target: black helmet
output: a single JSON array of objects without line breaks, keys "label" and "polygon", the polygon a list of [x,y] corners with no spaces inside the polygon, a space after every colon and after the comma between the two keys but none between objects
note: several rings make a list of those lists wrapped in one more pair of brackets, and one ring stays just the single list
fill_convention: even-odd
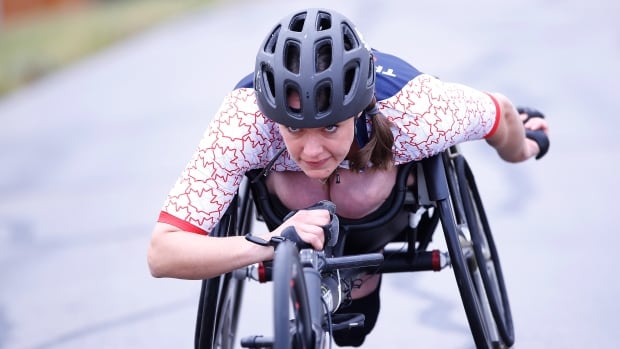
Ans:
[{"label": "black helmet", "polygon": [[[314,8],[293,13],[280,21],[264,40],[257,54],[254,85],[259,108],[269,118],[277,123],[296,128],[313,128],[333,125],[358,114],[368,106],[374,96],[375,71],[372,53],[351,21],[339,13],[331,10]],[[287,98],[293,92],[300,96],[301,105],[299,109],[291,108],[287,102]]]}]

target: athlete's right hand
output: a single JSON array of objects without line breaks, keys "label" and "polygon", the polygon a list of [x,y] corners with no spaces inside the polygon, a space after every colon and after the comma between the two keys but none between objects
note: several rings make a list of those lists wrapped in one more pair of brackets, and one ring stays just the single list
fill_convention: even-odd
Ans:
[{"label": "athlete's right hand", "polygon": [[277,228],[272,232],[276,235],[280,235],[288,238],[298,243],[295,239],[294,235],[290,235],[296,233],[300,240],[308,244],[315,250],[322,250],[324,246],[325,240],[324,226],[327,226],[330,222],[330,212],[325,209],[315,209],[307,210],[303,209],[298,211],[286,220]]}]

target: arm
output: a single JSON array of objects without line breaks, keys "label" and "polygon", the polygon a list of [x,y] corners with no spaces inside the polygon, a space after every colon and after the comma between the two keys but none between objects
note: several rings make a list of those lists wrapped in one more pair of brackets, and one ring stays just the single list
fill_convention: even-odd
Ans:
[{"label": "arm", "polygon": [[273,258],[273,248],[260,246],[247,241],[242,236],[236,237],[219,238],[183,231],[176,227],[165,223],[157,222],[153,231],[148,253],[148,263],[151,274],[155,277],[169,277],[185,279],[203,279],[219,275],[241,267]]},{"label": "arm", "polygon": [[509,99],[503,95],[498,93],[491,93],[498,103],[500,116],[498,121],[499,123],[494,133],[485,140],[495,148],[501,158],[509,162],[521,162],[537,155],[540,150],[538,144],[525,136],[525,129],[538,130],[542,130],[548,135],[548,126],[545,120],[540,118],[535,118],[528,121],[525,125],[523,124],[524,116],[519,114]]},{"label": "arm", "polygon": [[[184,231],[173,225],[158,222],[153,231],[148,253],[148,263],[151,273],[155,277],[168,277],[184,279],[204,279],[220,275],[245,266],[273,258],[273,248],[269,246],[262,246],[249,242],[242,236],[220,238]],[[258,236],[267,241],[273,236],[280,235],[287,226],[294,226],[301,239],[310,244],[316,249],[322,249],[324,240],[323,226],[330,222],[330,216],[328,210],[301,210],[272,232]]]},{"label": "arm", "polygon": [[[274,248],[260,246],[247,241],[242,237],[210,237],[207,233],[213,230],[232,201],[245,172],[253,168],[260,168],[271,160],[274,142],[279,141],[271,130],[277,126],[266,125],[263,117],[258,114],[252,89],[237,89],[228,95],[205,133],[194,155],[169,193],[162,209],[168,218],[162,219],[155,225],[148,250],[148,265],[153,276],[189,279],[203,279],[219,275],[250,264],[272,258]],[[279,235],[284,226],[295,225],[301,238],[316,247],[323,246],[316,241],[322,238],[322,229],[311,226],[329,223],[329,215],[326,210],[321,219],[303,214],[295,215],[279,228],[261,237],[268,240],[274,235]]]},{"label": "arm", "polygon": [[[490,145],[494,147],[502,159],[511,162],[520,162],[539,154],[538,143],[526,138],[523,122],[525,115],[519,115],[509,99],[498,93],[487,93],[459,83],[445,82],[427,74],[421,74],[410,81],[395,95],[381,101],[382,111],[396,126],[394,155],[398,164],[428,157],[445,150],[449,146],[463,142],[485,138]],[[529,129],[547,133],[547,122],[541,118],[533,118],[524,125]]]}]

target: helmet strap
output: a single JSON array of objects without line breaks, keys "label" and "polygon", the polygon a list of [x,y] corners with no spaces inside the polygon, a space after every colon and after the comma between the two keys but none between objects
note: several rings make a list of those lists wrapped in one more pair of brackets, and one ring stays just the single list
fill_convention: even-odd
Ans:
[{"label": "helmet strap", "polygon": [[360,150],[362,148],[369,142],[368,131],[366,120],[368,113],[364,111],[361,116],[357,117],[355,121],[355,133],[354,131],[356,142]]}]

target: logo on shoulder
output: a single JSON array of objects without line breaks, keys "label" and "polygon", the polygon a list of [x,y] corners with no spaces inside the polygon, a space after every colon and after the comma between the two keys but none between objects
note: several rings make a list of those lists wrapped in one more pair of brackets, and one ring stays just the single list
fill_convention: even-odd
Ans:
[{"label": "logo on shoulder", "polygon": [[397,76],[394,71],[393,68],[385,68],[384,66],[378,65],[376,67],[376,73],[379,74],[388,76],[392,77],[396,77]]}]

